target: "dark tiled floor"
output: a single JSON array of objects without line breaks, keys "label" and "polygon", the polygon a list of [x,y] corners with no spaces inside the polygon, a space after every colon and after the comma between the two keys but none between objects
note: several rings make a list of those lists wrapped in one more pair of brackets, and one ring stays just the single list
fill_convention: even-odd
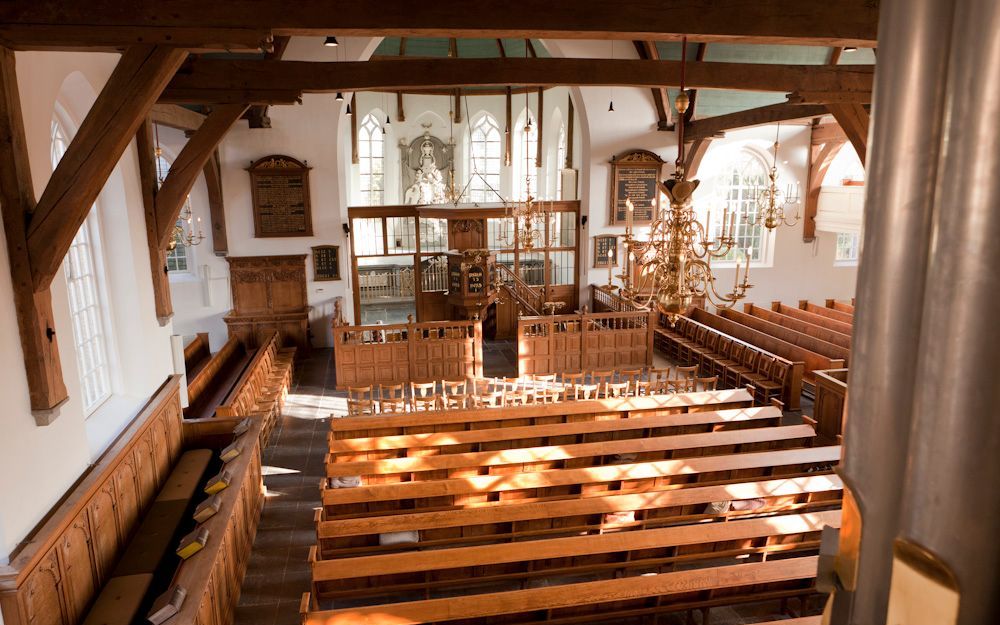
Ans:
[{"label": "dark tiled floor", "polygon": [[336,393],[331,350],[314,350],[311,356],[299,364],[296,384],[289,395],[284,411],[263,457],[266,498],[235,618],[236,625],[296,625],[302,621],[298,612],[301,595],[309,589],[310,575],[307,559],[309,548],[316,543],[313,515],[319,504],[319,484],[323,475],[329,416],[332,411],[342,414],[347,410],[343,393]]}]

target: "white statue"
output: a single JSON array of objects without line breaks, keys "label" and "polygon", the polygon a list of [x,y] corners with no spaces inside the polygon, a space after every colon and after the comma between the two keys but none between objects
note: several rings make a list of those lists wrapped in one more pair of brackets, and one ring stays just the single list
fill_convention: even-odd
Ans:
[{"label": "white statue", "polygon": [[404,204],[440,204],[446,202],[444,179],[437,165],[434,153],[434,145],[425,132],[425,137],[420,147],[419,167],[414,169],[414,183],[404,192]]}]

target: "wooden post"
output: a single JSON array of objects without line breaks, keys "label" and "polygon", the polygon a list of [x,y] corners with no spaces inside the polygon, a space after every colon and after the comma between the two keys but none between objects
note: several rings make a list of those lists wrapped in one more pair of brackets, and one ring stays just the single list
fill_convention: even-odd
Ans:
[{"label": "wooden post", "polygon": [[454,118],[453,116],[454,123],[458,124],[462,122],[462,112],[461,89],[457,87],[454,92]]},{"label": "wooden post", "polygon": [[27,230],[28,253],[31,260],[34,289],[39,291],[47,287],[58,270],[77,232],[86,218],[105,183],[152,106],[187,55],[185,50],[145,45],[130,47],[122,57],[57,166],[39,200]]},{"label": "wooden post", "polygon": [[226,256],[228,252],[228,242],[221,174],[221,161],[218,149],[216,149],[206,163],[204,169],[204,174],[208,191],[208,197],[213,243],[213,250],[217,256]]},{"label": "wooden post", "polygon": [[407,378],[410,382],[417,380],[415,364],[416,358],[416,348],[414,336],[416,328],[413,315],[407,315]]},{"label": "wooden post", "polygon": [[476,377],[483,378],[483,342],[482,321],[477,318],[474,322],[474,342],[473,346],[474,352],[474,373]]},{"label": "wooden post", "polygon": [[15,309],[20,335],[31,406],[38,425],[47,425],[55,416],[52,411],[69,397],[63,381],[57,341],[55,334],[50,292],[47,287],[37,292],[33,289],[32,270],[28,253],[25,223],[28,215],[35,209],[35,197],[31,177],[17,81],[14,52],[0,47],[0,204],[10,263]]},{"label": "wooden post", "polygon": [[136,135],[136,143],[138,155],[140,183],[144,207],[147,239],[155,306],[158,321],[162,327],[168,323],[173,314],[166,259],[166,248],[160,244],[160,228],[157,222],[156,207],[156,198],[158,190],[158,182],[152,124],[150,117],[145,117]]},{"label": "wooden post", "polygon": [[397,101],[397,122],[405,122],[404,100],[403,91],[396,91]]}]

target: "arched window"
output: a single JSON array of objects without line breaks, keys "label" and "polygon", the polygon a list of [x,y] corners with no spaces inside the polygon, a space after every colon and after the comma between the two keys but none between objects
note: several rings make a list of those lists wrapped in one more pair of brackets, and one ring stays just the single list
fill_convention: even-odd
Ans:
[{"label": "arched window", "polygon": [[489,113],[480,117],[472,127],[469,154],[469,170],[470,181],[468,194],[470,202],[486,202],[497,201],[502,198],[496,193],[500,186],[501,158],[501,134],[496,120]]},{"label": "arched window", "polygon": [[[739,248],[748,253],[751,261],[758,262],[766,258],[766,247],[769,241],[766,229],[760,224],[752,226],[746,221],[755,219],[757,211],[754,195],[755,188],[760,188],[767,183],[767,169],[761,157],[749,150],[740,150],[739,155],[725,167],[717,183],[716,188],[725,206],[731,213],[735,210],[736,216],[734,234]],[[712,224],[713,236],[721,235],[722,216],[723,210],[716,210],[712,207]],[[735,248],[726,259],[733,260],[742,258]]]},{"label": "arched window", "polygon": [[[167,251],[166,260],[168,272],[174,272],[181,273],[190,272],[192,263],[189,254],[189,248],[182,244],[181,237],[181,233],[175,230],[174,235],[174,248]],[[158,187],[168,175],[171,163],[165,159],[163,154],[156,155],[156,164]],[[186,200],[186,210],[190,210],[190,195]],[[179,218],[175,225],[182,226],[182,220]]]},{"label": "arched window", "polygon": [[519,199],[525,200],[529,194],[536,198],[542,197],[546,194],[540,190],[538,184],[537,150],[538,140],[536,117],[526,110],[526,114],[519,119],[514,137],[515,141],[515,157],[514,188]]},{"label": "arched window", "polygon": [[567,147],[567,140],[565,124],[561,124],[559,130],[557,142],[556,162],[553,168],[555,176],[555,184],[556,194],[555,199],[562,199],[562,170],[566,167]]},{"label": "arched window", "polygon": [[367,205],[380,205],[384,203],[384,135],[378,118],[373,111],[367,115],[358,129],[358,151],[360,170],[360,189],[363,203]]},{"label": "arched window", "polygon": [[[107,299],[104,287],[103,271],[98,254],[100,237],[97,220],[97,212],[94,207],[73,239],[68,253],[63,263],[81,387],[83,407],[86,414],[90,416],[112,393],[108,345],[108,326]],[[52,141],[51,154],[52,165],[54,170],[69,145],[68,137],[58,117],[52,119],[51,137]]]}]

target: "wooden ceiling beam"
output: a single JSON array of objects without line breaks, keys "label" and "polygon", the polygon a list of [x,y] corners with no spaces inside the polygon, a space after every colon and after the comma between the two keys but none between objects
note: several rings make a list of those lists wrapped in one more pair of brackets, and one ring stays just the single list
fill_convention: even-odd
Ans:
[{"label": "wooden ceiling beam", "polygon": [[[671,130],[673,127],[671,117],[671,113],[672,109],[666,89],[662,87],[656,87],[651,89],[652,98],[657,115],[657,126],[658,130]],[[659,60],[659,53],[657,48],[655,42],[641,41],[634,41],[634,45],[641,60]]]},{"label": "wooden ceiling beam", "polygon": [[868,111],[859,103],[838,103],[836,104],[828,104],[827,108],[844,131],[848,139],[852,144],[862,164],[866,164],[867,142],[869,133],[870,117]]},{"label": "wooden ceiling beam", "polygon": [[828,113],[827,107],[819,105],[800,105],[781,103],[693,121],[685,128],[685,142],[692,143],[702,139],[720,136],[726,131],[780,122],[784,122],[821,116]]},{"label": "wooden ceiling beam", "polygon": [[165,86],[187,56],[187,51],[159,46],[135,46],[123,55],[57,166],[40,198],[28,226],[27,241],[32,268],[35,291],[46,289],[60,267],[75,235],[86,218],[109,176]]},{"label": "wooden ceiling beam", "polygon": [[835,157],[846,143],[847,139],[846,135],[837,123],[817,123],[815,120],[811,128],[810,157],[804,206],[803,237],[803,242],[812,242],[816,236],[816,218],[818,211],[818,201],[822,183]]},{"label": "wooden ceiling beam", "polygon": [[159,245],[159,236],[160,228],[157,223],[156,210],[156,197],[159,185],[153,123],[151,117],[147,117],[141,124],[136,134],[139,176],[143,202],[147,240],[147,248],[150,264],[155,309],[158,321],[162,327],[172,318],[173,314],[165,247]]},{"label": "wooden ceiling beam", "polygon": [[37,0],[29,2],[0,3],[0,36],[15,45],[47,43],[60,37],[64,43],[130,45],[140,42],[185,45],[197,43],[195,33],[230,33],[221,39],[242,40],[237,36],[271,31],[276,35],[400,36],[421,37],[571,39],[678,40],[685,36],[692,42],[730,42],[871,47],[876,44],[878,5],[870,0],[842,0],[838,2],[809,2],[804,9],[802,0],[759,0],[755,2],[719,2],[711,0],[643,0],[625,3],[610,3],[603,0],[576,0],[571,10],[548,0],[522,0],[514,10],[504,0],[481,0],[471,12],[466,0],[436,0],[432,4],[398,0],[353,3],[348,10],[331,10],[328,0],[300,0],[292,5],[278,0],[233,0],[207,3],[201,0],[95,0],[84,3],[67,3],[61,0]]},{"label": "wooden ceiling beam", "polygon": [[[271,31],[267,29],[177,27],[165,27],[149,26],[148,22],[126,27],[103,27],[90,24],[60,23],[57,18],[38,23],[10,23],[0,17],[0,42],[16,50],[68,51],[73,52],[121,52],[130,47],[141,45],[163,45],[186,49],[192,53],[230,51],[267,51],[273,48]],[[0,16],[9,12],[0,8]]]},{"label": "wooden ceiling beam", "polygon": [[[226,102],[278,103],[292,99],[300,93],[351,92],[371,90],[446,89],[465,86],[586,86],[661,87],[676,86],[680,84],[681,63],[676,61],[552,58],[462,59],[411,59],[336,63],[301,61],[234,60],[199,58],[186,65],[164,92],[161,101],[177,103],[192,102],[203,103]],[[870,66],[785,65],[702,62],[687,65],[686,85],[691,88],[724,89],[781,92],[871,92],[874,68]]]},{"label": "wooden ceiling beam", "polygon": [[166,104],[154,104],[150,112],[151,121],[156,124],[182,130],[186,132],[192,132],[198,129],[203,122],[206,116],[203,114],[178,105]]},{"label": "wooden ceiling beam", "polygon": [[171,166],[169,172],[156,194],[156,220],[160,246],[165,249],[168,244],[174,225],[179,217],[182,208],[197,178],[203,171],[206,164],[222,139],[248,108],[247,104],[231,104],[218,107],[211,112],[197,132],[189,139]]}]

